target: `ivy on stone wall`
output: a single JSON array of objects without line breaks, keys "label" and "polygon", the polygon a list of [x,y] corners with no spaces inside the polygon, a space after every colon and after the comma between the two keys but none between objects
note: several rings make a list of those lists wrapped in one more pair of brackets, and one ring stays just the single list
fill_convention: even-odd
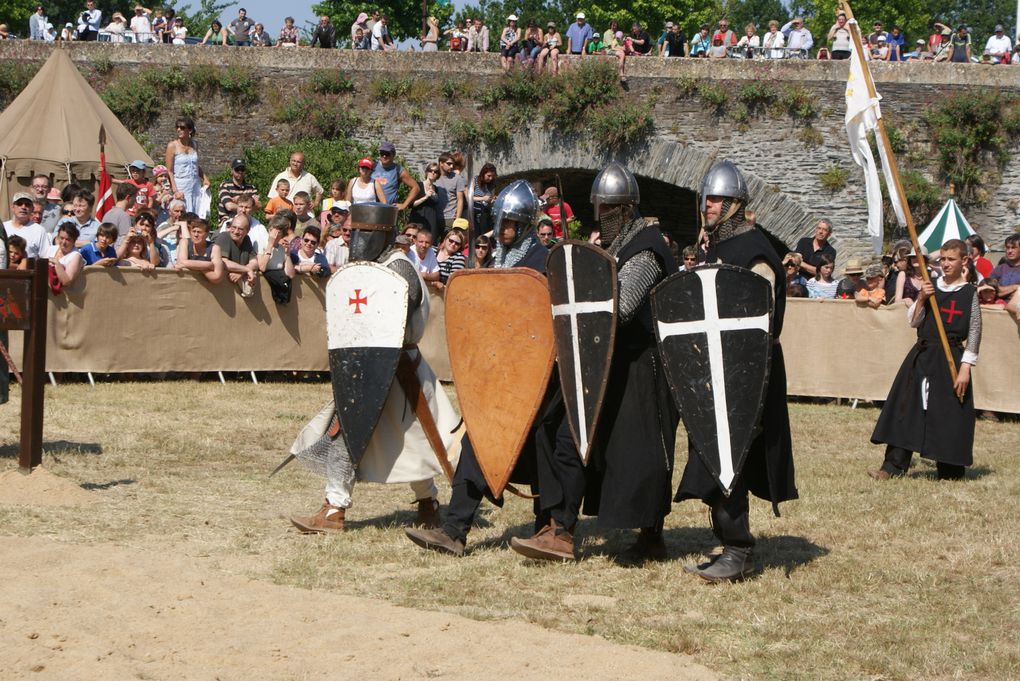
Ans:
[{"label": "ivy on stone wall", "polygon": [[654,95],[636,99],[626,99],[614,65],[596,60],[583,60],[555,76],[529,71],[517,70],[507,73],[496,83],[481,90],[476,97],[482,106],[479,112],[450,117],[447,124],[448,130],[455,143],[464,146],[473,146],[481,143],[491,146],[507,143],[514,134],[526,131],[530,125],[540,120],[553,130],[563,133],[583,133],[596,145],[609,149],[636,142],[644,138],[652,130]]},{"label": "ivy on stone wall", "polygon": [[42,66],[38,64],[10,61],[0,62],[0,110],[6,108],[28,84]]},{"label": "ivy on stone wall", "polygon": [[195,116],[200,113],[202,100],[217,94],[230,99],[239,105],[250,106],[259,100],[258,81],[249,71],[240,68],[203,65],[182,68],[177,66],[149,67],[141,71],[120,69],[94,62],[83,68],[84,75],[106,104],[128,129],[141,131],[151,125],[166,108],[178,102],[177,113]]}]

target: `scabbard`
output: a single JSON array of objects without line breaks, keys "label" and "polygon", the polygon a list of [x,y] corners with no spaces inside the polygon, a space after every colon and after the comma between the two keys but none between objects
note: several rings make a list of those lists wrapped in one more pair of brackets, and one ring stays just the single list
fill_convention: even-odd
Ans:
[{"label": "scabbard", "polygon": [[406,351],[402,351],[397,366],[396,377],[404,393],[409,405],[414,412],[435,454],[437,459],[450,481],[453,482],[454,472],[452,466],[447,456],[446,448],[439,432],[416,372],[417,366],[421,356],[419,352],[418,359],[412,359]]}]

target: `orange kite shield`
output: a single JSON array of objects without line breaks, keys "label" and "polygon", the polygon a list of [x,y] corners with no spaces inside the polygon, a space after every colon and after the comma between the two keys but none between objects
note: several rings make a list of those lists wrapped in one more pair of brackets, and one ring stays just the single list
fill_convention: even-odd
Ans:
[{"label": "orange kite shield", "polygon": [[446,294],[446,330],[453,375],[464,421],[480,467],[493,496],[497,498],[503,493],[544,397],[555,359],[555,350],[550,298],[546,278],[525,267],[497,270],[461,270],[449,279]]}]

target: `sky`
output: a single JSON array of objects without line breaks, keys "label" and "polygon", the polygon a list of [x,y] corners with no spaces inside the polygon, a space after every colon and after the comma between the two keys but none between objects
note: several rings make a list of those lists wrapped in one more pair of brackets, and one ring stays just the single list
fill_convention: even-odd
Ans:
[{"label": "sky", "polygon": [[[255,21],[263,23],[271,36],[276,36],[283,25],[283,21],[286,16],[294,16],[297,26],[302,27],[309,22],[314,22],[315,18],[311,8],[319,0],[292,0],[288,2],[281,2],[277,0],[239,0],[238,4],[224,11],[221,18],[225,23],[234,18],[239,7],[245,7],[248,15]],[[453,0],[454,6],[459,9],[467,5],[467,0]],[[353,22],[354,16],[349,22]]]}]

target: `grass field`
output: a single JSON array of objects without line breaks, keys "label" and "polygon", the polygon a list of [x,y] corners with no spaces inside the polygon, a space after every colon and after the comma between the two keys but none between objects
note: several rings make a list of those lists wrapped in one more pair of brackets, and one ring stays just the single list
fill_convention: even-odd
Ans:
[{"label": "grass field", "polygon": [[[382,599],[409,607],[445,610],[480,619],[516,618],[563,631],[598,634],[615,641],[692,654],[696,660],[734,679],[1007,679],[1020,677],[1020,600],[1016,567],[1020,562],[1020,478],[1016,422],[978,424],[974,466],[963,483],[938,483],[932,465],[920,461],[906,479],[877,484],[864,474],[879,463],[882,451],[867,442],[878,411],[834,405],[791,404],[800,500],[782,506],[783,518],[773,518],[767,503],[752,500],[752,527],[760,538],[756,556],[765,569],[758,579],[738,585],[708,586],[680,570],[683,564],[714,548],[706,508],[694,501],[675,506],[665,525],[671,560],[640,569],[618,568],[609,555],[629,543],[628,533],[597,534],[592,520],[582,520],[578,531],[582,561],[566,565],[528,563],[507,548],[510,536],[531,534],[530,502],[511,497],[502,511],[487,505],[469,539],[469,554],[460,560],[421,551],[405,539],[401,527],[414,517],[407,486],[360,485],[348,515],[350,531],[335,537],[308,537],[290,530],[286,515],[314,512],[322,501],[322,480],[294,464],[269,480],[298,430],[328,396],[327,384],[166,383],[67,384],[47,391],[45,467],[100,494],[101,502],[85,508],[0,507],[0,521],[6,534],[39,535],[70,543],[113,542],[142,550],[207,556],[222,570],[263,580]],[[0,467],[16,466],[19,392],[14,389],[11,403],[0,407]],[[678,443],[678,469],[687,453],[682,431]]]}]

